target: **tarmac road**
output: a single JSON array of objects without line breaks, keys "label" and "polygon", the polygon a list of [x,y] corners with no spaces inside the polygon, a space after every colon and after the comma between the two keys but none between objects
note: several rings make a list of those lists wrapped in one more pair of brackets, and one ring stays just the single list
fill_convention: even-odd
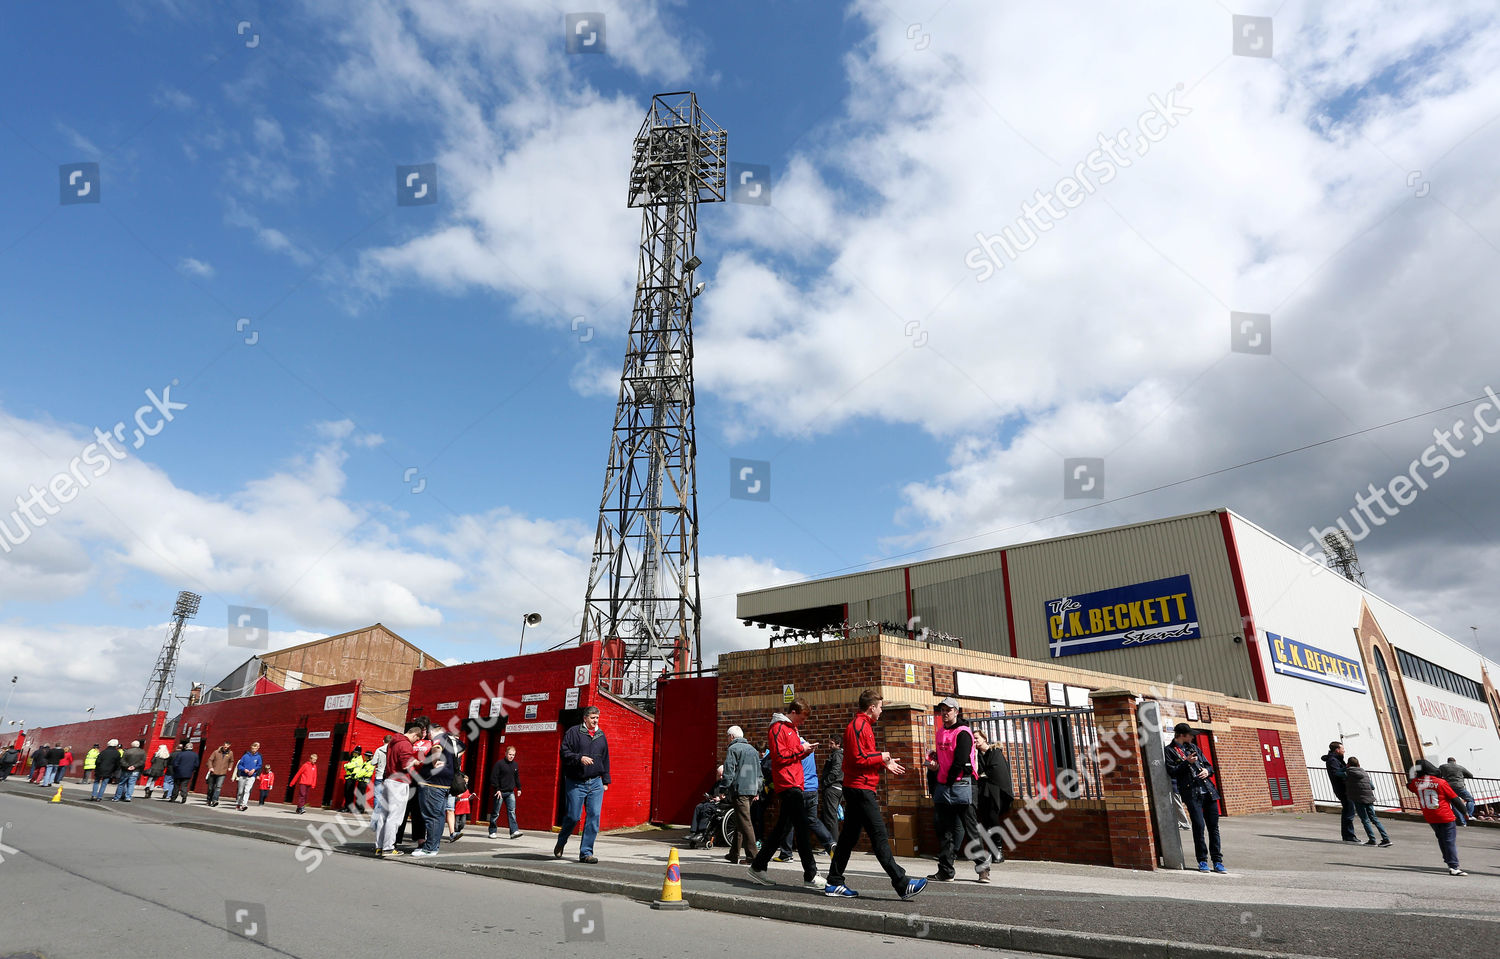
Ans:
[{"label": "tarmac road", "polygon": [[[236,956],[345,957],[374,954],[448,956],[480,946],[504,955],[551,957],[707,957],[778,954],[918,959],[980,952],[969,947],[694,910],[667,914],[618,896],[600,896],[353,856],[331,856],[310,874],[289,845],[173,825],[150,814],[167,810],[138,800],[130,806],[51,804],[0,792],[0,953],[101,958]],[[1026,953],[984,951],[1003,959],[1034,959]],[[595,938],[567,942],[568,932]],[[256,939],[230,934],[231,925]]]},{"label": "tarmac road", "polygon": [[[968,868],[960,868],[960,882],[934,887],[914,903],[897,901],[872,857],[860,853],[850,862],[850,882],[865,895],[854,901],[834,901],[800,887],[798,867],[772,864],[772,875],[783,883],[771,888],[750,884],[745,869],[722,862],[722,850],[682,850],[683,889],[699,910],[796,921],[826,928],[870,928],[860,943],[908,935],[1067,955],[1149,959],[1283,953],[1344,959],[1410,959],[1413,943],[1441,943],[1443,959],[1496,959],[1500,946],[1500,828],[1460,830],[1460,851],[1470,877],[1453,879],[1441,865],[1430,830],[1421,823],[1387,821],[1396,848],[1380,850],[1338,843],[1336,816],[1280,814],[1223,819],[1231,876],[1221,877],[1169,871],[1139,872],[1047,862],[1011,862],[996,870],[992,886],[976,885]],[[350,859],[401,873],[403,881],[425,890],[429,875],[475,882],[505,879],[507,888],[571,887],[574,891],[548,894],[557,904],[586,894],[617,893],[620,907],[656,896],[669,844],[680,839],[680,830],[618,833],[600,837],[597,866],[550,859],[551,834],[530,833],[518,840],[490,840],[473,828],[434,859],[373,862],[370,834],[357,825],[341,838],[327,810],[296,816],[276,804],[239,813],[232,806],[172,805],[139,799],[129,806],[80,802],[87,790],[70,783],[60,804],[45,805],[46,792],[14,779],[0,786],[0,813],[20,806],[81,813],[87,818],[118,819],[122,835],[142,830],[164,844],[204,832],[231,833],[236,843],[260,843],[280,850],[290,874],[317,860],[317,875],[344,868]],[[338,852],[309,849],[312,829],[326,830]],[[931,859],[902,861],[912,875],[927,875],[934,867]]]}]

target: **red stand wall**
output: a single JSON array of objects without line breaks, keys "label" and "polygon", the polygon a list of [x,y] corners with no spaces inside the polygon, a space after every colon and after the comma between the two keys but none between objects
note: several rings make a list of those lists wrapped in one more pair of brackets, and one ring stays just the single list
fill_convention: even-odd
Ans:
[{"label": "red stand wall", "polygon": [[139,739],[149,758],[163,741],[171,748],[171,741],[163,739],[160,734],[167,717],[166,712],[160,710],[153,713],[141,713],[33,729],[26,732],[26,747],[39,746],[45,743],[72,746],[73,762],[64,775],[75,778],[81,774],[85,755],[96,742],[101,748],[111,739],[119,740],[122,748],[128,747],[131,741]]},{"label": "red stand wall", "polygon": [[680,677],[658,684],[651,821],[662,824],[691,824],[693,810],[715,783],[719,763],[717,717],[718,682],[716,677]]},{"label": "red stand wall", "polygon": [[[236,761],[257,740],[265,763],[274,771],[276,785],[267,799],[282,801],[288,781],[295,770],[290,769],[298,729],[330,733],[330,739],[306,739],[303,749],[302,762],[315,752],[319,756],[317,781],[312,793],[312,805],[320,805],[329,776],[339,779],[342,775],[341,755],[356,745],[378,746],[382,738],[367,731],[370,727],[384,734],[385,730],[357,719],[360,683],[355,682],[237,698],[186,707],[179,725],[180,735],[192,735],[194,749],[200,749],[203,759],[196,778],[196,791],[205,795],[207,755],[229,741]],[[328,697],[353,694],[352,705],[330,711],[324,708]],[[334,755],[336,725],[347,724],[348,728],[338,754]],[[225,783],[224,792],[232,799],[233,781]]]},{"label": "red stand wall", "polygon": [[[516,807],[520,828],[545,832],[557,826],[560,785],[560,744],[567,725],[563,716],[569,689],[578,689],[578,710],[592,705],[601,708],[601,728],[609,739],[612,785],[605,795],[600,828],[609,829],[643,825],[649,818],[653,724],[650,718],[598,691],[600,647],[596,642],[559,650],[420,671],[413,675],[407,718],[425,716],[442,727],[456,729],[469,748],[464,762],[479,800],[478,817],[489,818],[494,804],[488,785],[488,771],[507,746],[516,746],[522,793]],[[503,698],[504,728],[490,716],[491,698]]]}]

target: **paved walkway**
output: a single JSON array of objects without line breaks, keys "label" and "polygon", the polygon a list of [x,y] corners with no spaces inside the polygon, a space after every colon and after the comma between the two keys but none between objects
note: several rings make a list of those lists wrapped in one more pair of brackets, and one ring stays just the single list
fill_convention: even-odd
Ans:
[{"label": "paved walkway", "polygon": [[[1430,829],[1420,823],[1387,822],[1395,847],[1382,849],[1337,842],[1337,818],[1316,814],[1239,817],[1222,820],[1229,876],[1164,871],[1138,872],[1046,862],[1012,861],[994,870],[992,885],[981,886],[964,870],[958,883],[934,885],[915,903],[899,902],[872,856],[857,853],[849,866],[848,883],[863,894],[859,900],[837,903],[801,887],[798,864],[772,864],[772,876],[786,884],[768,889],[749,882],[745,869],[722,861],[723,850],[681,850],[684,890],[769,902],[794,902],[811,907],[884,912],[908,917],[912,933],[939,921],[993,923],[1350,959],[1412,956],[1411,942],[1442,941],[1444,957],[1490,959],[1500,955],[1500,829],[1475,827],[1459,831],[1460,854],[1469,877],[1448,877]],[[576,863],[576,837],[564,862],[551,860],[553,833],[530,833],[517,840],[488,840],[482,823],[430,860],[400,860],[414,865],[488,871],[555,885],[609,881],[659,890],[667,846],[681,837],[681,831],[636,832],[600,837],[595,867]],[[343,817],[349,829],[337,830],[338,816],[322,810],[297,817],[289,807],[270,805],[238,813],[231,804],[209,809],[198,799],[182,806],[143,800],[128,805],[86,804],[149,818],[303,844],[298,860],[310,864],[324,849],[372,855],[372,842],[353,816]],[[931,860],[901,860],[910,874],[924,877],[935,870]],[[86,791],[72,784],[64,789],[70,803]],[[40,788],[18,783],[13,788],[41,795]]]}]

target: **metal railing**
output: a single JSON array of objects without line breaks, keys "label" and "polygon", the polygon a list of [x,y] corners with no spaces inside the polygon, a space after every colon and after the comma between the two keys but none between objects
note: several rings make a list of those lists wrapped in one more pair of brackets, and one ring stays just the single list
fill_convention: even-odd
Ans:
[{"label": "metal railing", "polygon": [[[1376,799],[1374,805],[1377,810],[1392,811],[1408,810],[1414,812],[1417,808],[1415,798],[1405,785],[1407,781],[1404,775],[1388,771],[1365,770],[1373,785]],[[1326,767],[1308,765],[1308,772],[1315,804],[1338,805],[1339,801],[1336,796]],[[1465,779],[1465,785],[1477,806],[1489,804],[1500,804],[1500,779],[1486,778]]]},{"label": "metal railing", "polygon": [[[1014,712],[988,717],[969,717],[970,725],[1003,752],[1009,762],[1015,796],[1018,802],[1051,796],[1060,799],[1099,799],[1103,797],[1102,783],[1098,761],[1098,739],[1093,709],[1075,708]],[[1064,770],[1071,770],[1073,775],[1064,777]]]}]

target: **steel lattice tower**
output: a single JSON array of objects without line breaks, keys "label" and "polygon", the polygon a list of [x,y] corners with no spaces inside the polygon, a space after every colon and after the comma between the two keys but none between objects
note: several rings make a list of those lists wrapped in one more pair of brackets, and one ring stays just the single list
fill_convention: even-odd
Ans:
[{"label": "steel lattice tower", "polygon": [[168,710],[172,709],[171,697],[182,631],[187,620],[197,615],[201,601],[201,595],[187,591],[179,591],[175,604],[172,625],[142,698],[138,712],[153,712],[166,706]]},{"label": "steel lattice tower", "polygon": [[624,662],[616,672],[619,692],[627,699],[653,701],[656,679],[665,668],[681,669],[701,646],[696,494],[692,328],[692,274],[700,262],[694,254],[698,203],[724,201],[727,133],[700,110],[694,92],[657,94],[634,142],[627,205],[643,210],[637,285],[586,596],[580,642],[620,640]]}]

